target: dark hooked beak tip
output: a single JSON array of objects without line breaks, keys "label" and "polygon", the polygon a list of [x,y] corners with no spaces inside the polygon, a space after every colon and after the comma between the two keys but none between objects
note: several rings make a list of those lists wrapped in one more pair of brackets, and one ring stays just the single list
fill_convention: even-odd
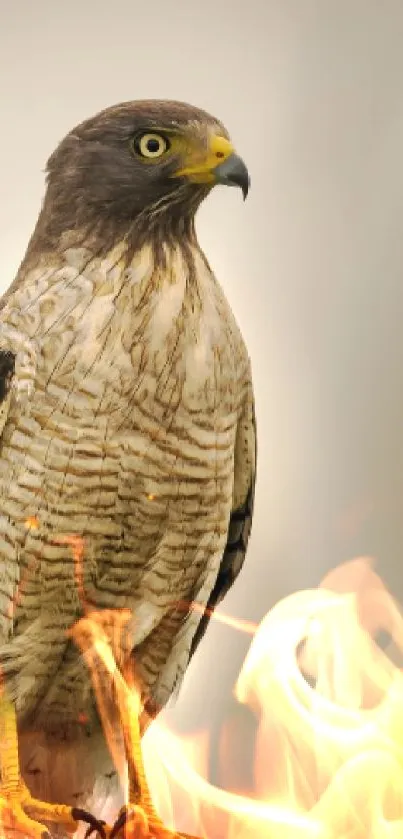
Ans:
[{"label": "dark hooked beak tip", "polygon": [[250,178],[248,170],[242,159],[233,152],[224,162],[215,167],[214,172],[215,179],[217,184],[240,187],[241,189],[245,201],[250,187]]}]

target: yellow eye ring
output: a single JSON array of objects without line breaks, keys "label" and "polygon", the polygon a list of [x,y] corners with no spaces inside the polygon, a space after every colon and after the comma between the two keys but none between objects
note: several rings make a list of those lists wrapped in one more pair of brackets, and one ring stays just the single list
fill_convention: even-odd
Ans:
[{"label": "yellow eye ring", "polygon": [[134,139],[134,150],[141,156],[148,159],[155,159],[160,157],[165,153],[169,146],[168,142],[165,137],[157,133],[148,132]]}]

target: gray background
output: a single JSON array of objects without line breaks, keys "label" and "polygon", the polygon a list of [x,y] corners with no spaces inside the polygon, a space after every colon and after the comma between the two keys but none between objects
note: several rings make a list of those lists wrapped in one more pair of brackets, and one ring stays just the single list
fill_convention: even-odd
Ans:
[{"label": "gray background", "polygon": [[[316,585],[327,569],[357,554],[377,556],[380,573],[396,594],[403,597],[401,566],[403,538],[402,316],[403,102],[403,3],[399,0],[236,0],[104,1],[0,0],[1,113],[0,153],[0,289],[5,289],[13,277],[37,215],[43,189],[43,166],[57,141],[76,123],[103,107],[129,98],[162,97],[184,99],[209,110],[226,123],[252,174],[252,190],[245,206],[233,190],[217,189],[201,209],[198,227],[201,241],[233,305],[249,345],[254,367],[259,431],[259,475],[253,539],[244,573],[225,603],[225,612],[259,620],[277,599],[294,590]],[[183,728],[206,722],[210,725],[224,712],[249,640],[215,623],[193,664],[172,720]]]}]

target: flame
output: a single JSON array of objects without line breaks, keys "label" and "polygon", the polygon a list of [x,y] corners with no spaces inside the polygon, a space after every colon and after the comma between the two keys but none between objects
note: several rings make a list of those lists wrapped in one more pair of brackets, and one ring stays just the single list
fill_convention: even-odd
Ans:
[{"label": "flame", "polygon": [[25,527],[29,530],[37,530],[39,527],[39,521],[37,517],[33,515],[26,518],[25,523]]},{"label": "flame", "polygon": [[[254,747],[254,790],[249,792],[220,789],[207,779],[209,741],[206,732],[186,738],[174,733],[161,718],[151,725],[143,739],[143,755],[154,804],[165,824],[173,830],[186,830],[206,839],[359,839],[393,839],[403,837],[403,674],[391,658],[403,650],[403,621],[398,607],[373,569],[370,560],[361,557],[332,571],[316,590],[298,592],[278,603],[257,626],[218,615],[218,619],[254,635],[234,691],[240,706],[248,706],[256,717],[256,737]],[[116,696],[124,726],[135,731],[141,702],[134,683],[119,667],[119,632],[104,631],[113,624],[113,615],[90,613],[76,626],[73,632],[83,650],[92,673],[106,732],[114,753],[115,731],[99,680],[102,666],[114,680]],[[379,630],[387,631],[388,649],[383,651],[374,639]],[[128,616],[118,612],[116,625],[120,631]],[[231,728],[232,745],[237,736],[236,726]]]}]

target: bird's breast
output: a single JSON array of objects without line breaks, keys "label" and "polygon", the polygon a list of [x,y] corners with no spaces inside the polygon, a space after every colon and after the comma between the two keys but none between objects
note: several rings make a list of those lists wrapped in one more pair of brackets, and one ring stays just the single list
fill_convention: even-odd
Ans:
[{"label": "bird's breast", "polygon": [[[92,543],[94,556],[102,549],[106,565],[111,555],[137,556],[139,566],[157,550],[164,528],[169,526],[170,552],[179,556],[178,539],[192,553],[203,538],[217,529],[225,533],[232,491],[235,431],[242,400],[247,357],[236,323],[222,293],[200,253],[195,251],[192,271],[180,250],[168,254],[164,269],[155,266],[150,248],[143,250],[129,266],[119,263],[119,252],[103,261],[91,260],[87,253],[68,253],[65,264],[22,286],[3,313],[4,336],[19,334],[30,345],[36,365],[33,394],[24,406],[15,401],[4,436],[0,469],[0,491],[7,527],[24,529],[24,521],[35,515],[41,526],[24,539],[41,553],[41,561],[52,563],[61,553],[51,534],[67,532],[82,534]],[[44,546],[38,544],[45,530],[49,535]],[[9,474],[14,476],[10,490]]]},{"label": "bird's breast", "polygon": [[66,251],[64,263],[51,271],[48,266],[38,278],[38,268],[31,282],[26,281],[9,302],[2,318],[2,336],[22,359],[21,347],[29,346],[29,370],[20,369],[19,379],[35,375],[35,388],[45,416],[60,412],[67,418],[90,423],[92,415],[108,417],[108,427],[129,428],[137,425],[136,411],[141,412],[141,422],[171,428],[179,416],[191,415],[195,420],[213,412],[216,417],[237,411],[243,373],[247,365],[246,351],[235,320],[222,292],[199,250],[195,248],[190,264],[180,248],[168,251],[164,267],[155,264],[152,248],[145,247],[128,266],[122,262],[120,251],[102,260],[91,259],[83,248]]}]

